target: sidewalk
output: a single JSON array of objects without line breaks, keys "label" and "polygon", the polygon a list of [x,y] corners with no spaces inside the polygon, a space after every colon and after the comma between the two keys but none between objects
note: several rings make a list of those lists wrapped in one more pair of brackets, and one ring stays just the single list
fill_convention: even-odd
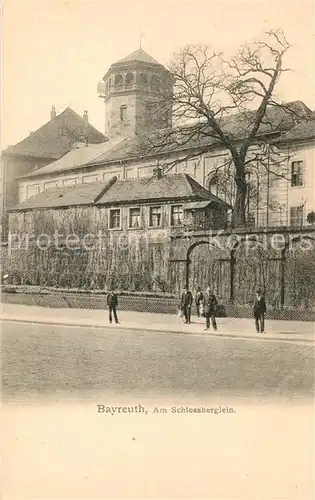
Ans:
[{"label": "sidewalk", "polygon": [[142,330],[194,335],[216,336],[242,338],[262,338],[272,340],[282,340],[306,342],[313,342],[315,335],[315,322],[301,322],[266,320],[266,333],[262,335],[255,332],[254,320],[239,318],[217,318],[218,332],[212,330],[204,331],[205,319],[192,316],[192,324],[184,324],[175,315],[147,313],[131,311],[118,311],[120,324],[108,324],[108,310],[69,309],[71,308],[58,309],[3,303],[1,309],[1,320],[12,321],[65,325],[82,327],[107,328],[116,328],[132,330]]}]

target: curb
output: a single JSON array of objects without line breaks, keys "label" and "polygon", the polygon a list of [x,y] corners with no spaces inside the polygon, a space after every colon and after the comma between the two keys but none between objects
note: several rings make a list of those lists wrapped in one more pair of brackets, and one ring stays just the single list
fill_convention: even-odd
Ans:
[{"label": "curb", "polygon": [[[315,341],[310,339],[292,338],[274,337],[258,336],[234,335],[227,333],[215,333],[211,332],[205,333],[183,332],[176,330],[163,330],[155,328],[128,326],[120,326],[120,329],[125,330],[135,330],[169,334],[183,335],[187,336],[225,338],[233,339],[252,340],[278,341],[287,342],[298,342],[313,345]],[[107,325],[94,325],[83,323],[74,323],[58,322],[39,320],[34,320],[30,321],[21,319],[9,318],[1,318],[1,322],[24,323],[40,324],[42,325],[53,326],[86,328],[101,329],[115,329],[115,326]]]}]

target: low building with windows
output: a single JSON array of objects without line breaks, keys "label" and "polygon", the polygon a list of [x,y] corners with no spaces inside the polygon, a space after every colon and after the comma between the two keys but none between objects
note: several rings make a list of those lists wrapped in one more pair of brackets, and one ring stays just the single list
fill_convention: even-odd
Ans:
[{"label": "low building with windows", "polygon": [[226,227],[231,206],[208,191],[186,173],[163,175],[157,168],[152,177],[137,179],[113,179],[100,183],[91,183],[51,189],[36,195],[11,209],[9,213],[10,234],[9,265],[22,275],[26,275],[29,283],[53,285],[56,279],[59,286],[82,286],[87,276],[92,273],[96,281],[103,280],[108,285],[113,282],[120,288],[152,289],[154,279],[162,280],[174,287],[180,277],[169,279],[171,253],[170,236],[178,231],[213,229]]}]

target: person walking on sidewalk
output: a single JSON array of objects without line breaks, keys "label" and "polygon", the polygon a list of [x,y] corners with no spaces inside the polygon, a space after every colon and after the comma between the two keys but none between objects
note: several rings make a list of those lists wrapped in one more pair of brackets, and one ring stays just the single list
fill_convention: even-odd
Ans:
[{"label": "person walking on sidewalk", "polygon": [[255,324],[257,333],[264,333],[264,318],[266,311],[266,305],[264,296],[262,294],[261,290],[257,290],[253,308],[254,312]]},{"label": "person walking on sidewalk", "polygon": [[180,308],[182,312],[184,317],[185,323],[190,323],[191,321],[191,309],[193,300],[192,293],[189,291],[187,286],[183,286],[183,291],[181,295],[181,299]]},{"label": "person walking on sidewalk", "polygon": [[217,330],[217,325],[215,315],[218,302],[216,297],[210,287],[211,286],[208,286],[205,293],[203,303],[204,314],[206,318],[206,326],[205,330],[209,330],[210,328],[210,317],[211,319],[212,326],[215,331]]},{"label": "person walking on sidewalk", "polygon": [[200,316],[203,312],[203,302],[204,296],[202,292],[200,287],[198,287],[197,290],[195,297],[195,301],[197,314],[197,317],[201,317]]},{"label": "person walking on sidewalk", "polygon": [[107,296],[107,304],[109,311],[109,322],[112,323],[112,313],[114,316],[115,323],[119,323],[116,308],[117,310],[118,304],[118,299],[117,295],[114,290],[114,288],[113,287]]}]

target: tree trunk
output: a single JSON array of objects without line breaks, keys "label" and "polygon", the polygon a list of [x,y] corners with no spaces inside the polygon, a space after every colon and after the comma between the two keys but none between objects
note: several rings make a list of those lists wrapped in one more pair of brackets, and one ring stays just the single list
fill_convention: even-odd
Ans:
[{"label": "tree trunk", "polygon": [[233,213],[232,224],[234,228],[240,228],[246,226],[246,214],[245,216],[246,207],[247,185],[245,177],[245,169],[243,164],[238,164],[240,165],[235,165],[236,173],[235,177],[236,187],[236,196],[235,200]]}]

